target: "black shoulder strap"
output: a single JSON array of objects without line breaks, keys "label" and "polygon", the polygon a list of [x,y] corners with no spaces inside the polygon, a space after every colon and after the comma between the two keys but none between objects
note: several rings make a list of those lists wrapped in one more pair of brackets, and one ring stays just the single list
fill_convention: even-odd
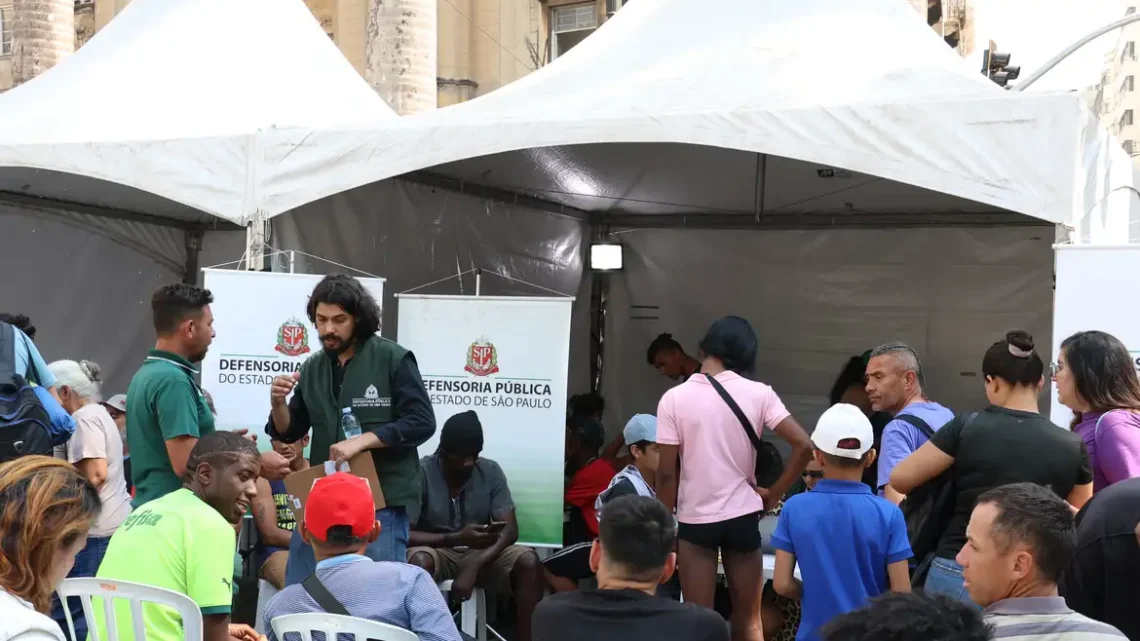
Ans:
[{"label": "black shoulder strap", "polygon": [[733,412],[743,427],[750,441],[755,449],[760,452],[762,447],[761,440],[756,433],[754,428],[749,420],[743,411],[731,396],[719,382],[712,376],[708,374],[703,374],[709,382]]},{"label": "black shoulder strap", "polygon": [[916,416],[909,414],[900,414],[895,417],[895,420],[900,420],[913,426],[921,431],[928,439],[933,438],[934,434],[934,431],[927,422]]},{"label": "black shoulder strap", "polygon": [[14,327],[9,324],[4,322],[0,322],[0,382],[5,383],[10,382],[15,374],[15,337],[16,333]]},{"label": "black shoulder strap", "polygon": [[325,612],[331,614],[347,616],[351,616],[347,610],[327,589],[314,572],[300,584]]}]

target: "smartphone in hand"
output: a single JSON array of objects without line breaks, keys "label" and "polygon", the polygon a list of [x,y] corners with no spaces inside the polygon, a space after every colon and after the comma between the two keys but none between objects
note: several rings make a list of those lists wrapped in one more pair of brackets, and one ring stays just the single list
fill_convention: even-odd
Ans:
[{"label": "smartphone in hand", "polygon": [[494,521],[487,526],[487,531],[491,533],[498,533],[502,531],[506,526],[506,522]]}]

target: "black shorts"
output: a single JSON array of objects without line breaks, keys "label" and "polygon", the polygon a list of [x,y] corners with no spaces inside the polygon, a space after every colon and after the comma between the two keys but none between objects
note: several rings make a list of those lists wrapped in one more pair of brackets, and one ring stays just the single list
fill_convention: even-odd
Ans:
[{"label": "black shorts", "polygon": [[758,512],[719,522],[702,524],[679,523],[677,534],[679,539],[706,549],[744,553],[753,552],[761,548],[762,540],[759,528],[761,513]]},{"label": "black shorts", "polygon": [[577,581],[589,578],[594,576],[589,561],[592,542],[586,542],[565,547],[543,561],[545,569],[555,576]]}]

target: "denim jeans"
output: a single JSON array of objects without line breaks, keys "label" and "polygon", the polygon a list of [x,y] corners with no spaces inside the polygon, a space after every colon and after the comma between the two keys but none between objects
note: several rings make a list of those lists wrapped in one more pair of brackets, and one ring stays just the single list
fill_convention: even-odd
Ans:
[{"label": "denim jeans", "polygon": [[[89,537],[85,547],[76,556],[75,563],[67,578],[75,578],[94,577],[106,553],[110,537],[99,538]],[[75,627],[78,641],[83,641],[87,635],[87,623],[84,616],[81,602],[79,598],[74,598],[69,601],[69,608]],[[57,595],[53,595],[51,616],[59,625],[68,641],[72,641],[64,612],[62,603]]]},{"label": "denim jeans", "polygon": [[[365,555],[376,561],[389,561],[405,563],[409,532],[409,521],[403,507],[381,509],[376,512],[376,518],[381,524],[381,531],[378,539],[367,547]],[[290,541],[289,554],[285,575],[285,586],[299,584],[315,572],[316,562],[312,547],[303,542],[298,529],[294,531]]]},{"label": "denim jeans", "polygon": [[963,568],[954,560],[938,557],[932,561],[923,589],[926,594],[935,595],[942,595],[957,600],[978,610],[983,609],[972,601],[964,585]]}]

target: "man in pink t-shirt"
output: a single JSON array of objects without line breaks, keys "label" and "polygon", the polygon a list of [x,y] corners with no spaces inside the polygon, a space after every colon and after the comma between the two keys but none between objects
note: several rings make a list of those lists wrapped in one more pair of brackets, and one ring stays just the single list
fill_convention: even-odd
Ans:
[{"label": "man in pink t-shirt", "polygon": [[[766,507],[774,506],[800,476],[811,456],[810,439],[770,387],[740,375],[753,372],[758,342],[750,325],[740,317],[726,317],[715,322],[700,344],[701,372],[664,394],[659,404],[657,440],[661,451],[656,482],[657,497],[670,509],[676,508],[678,522],[678,564],[685,601],[713,608],[719,551],[722,555],[732,602],[734,639],[761,639],[758,616],[762,570],[761,539],[758,520]],[[744,427],[725,395],[739,408],[758,437],[767,426],[792,446],[792,453],[780,478],[769,488],[756,488],[755,471],[757,454]]]}]

